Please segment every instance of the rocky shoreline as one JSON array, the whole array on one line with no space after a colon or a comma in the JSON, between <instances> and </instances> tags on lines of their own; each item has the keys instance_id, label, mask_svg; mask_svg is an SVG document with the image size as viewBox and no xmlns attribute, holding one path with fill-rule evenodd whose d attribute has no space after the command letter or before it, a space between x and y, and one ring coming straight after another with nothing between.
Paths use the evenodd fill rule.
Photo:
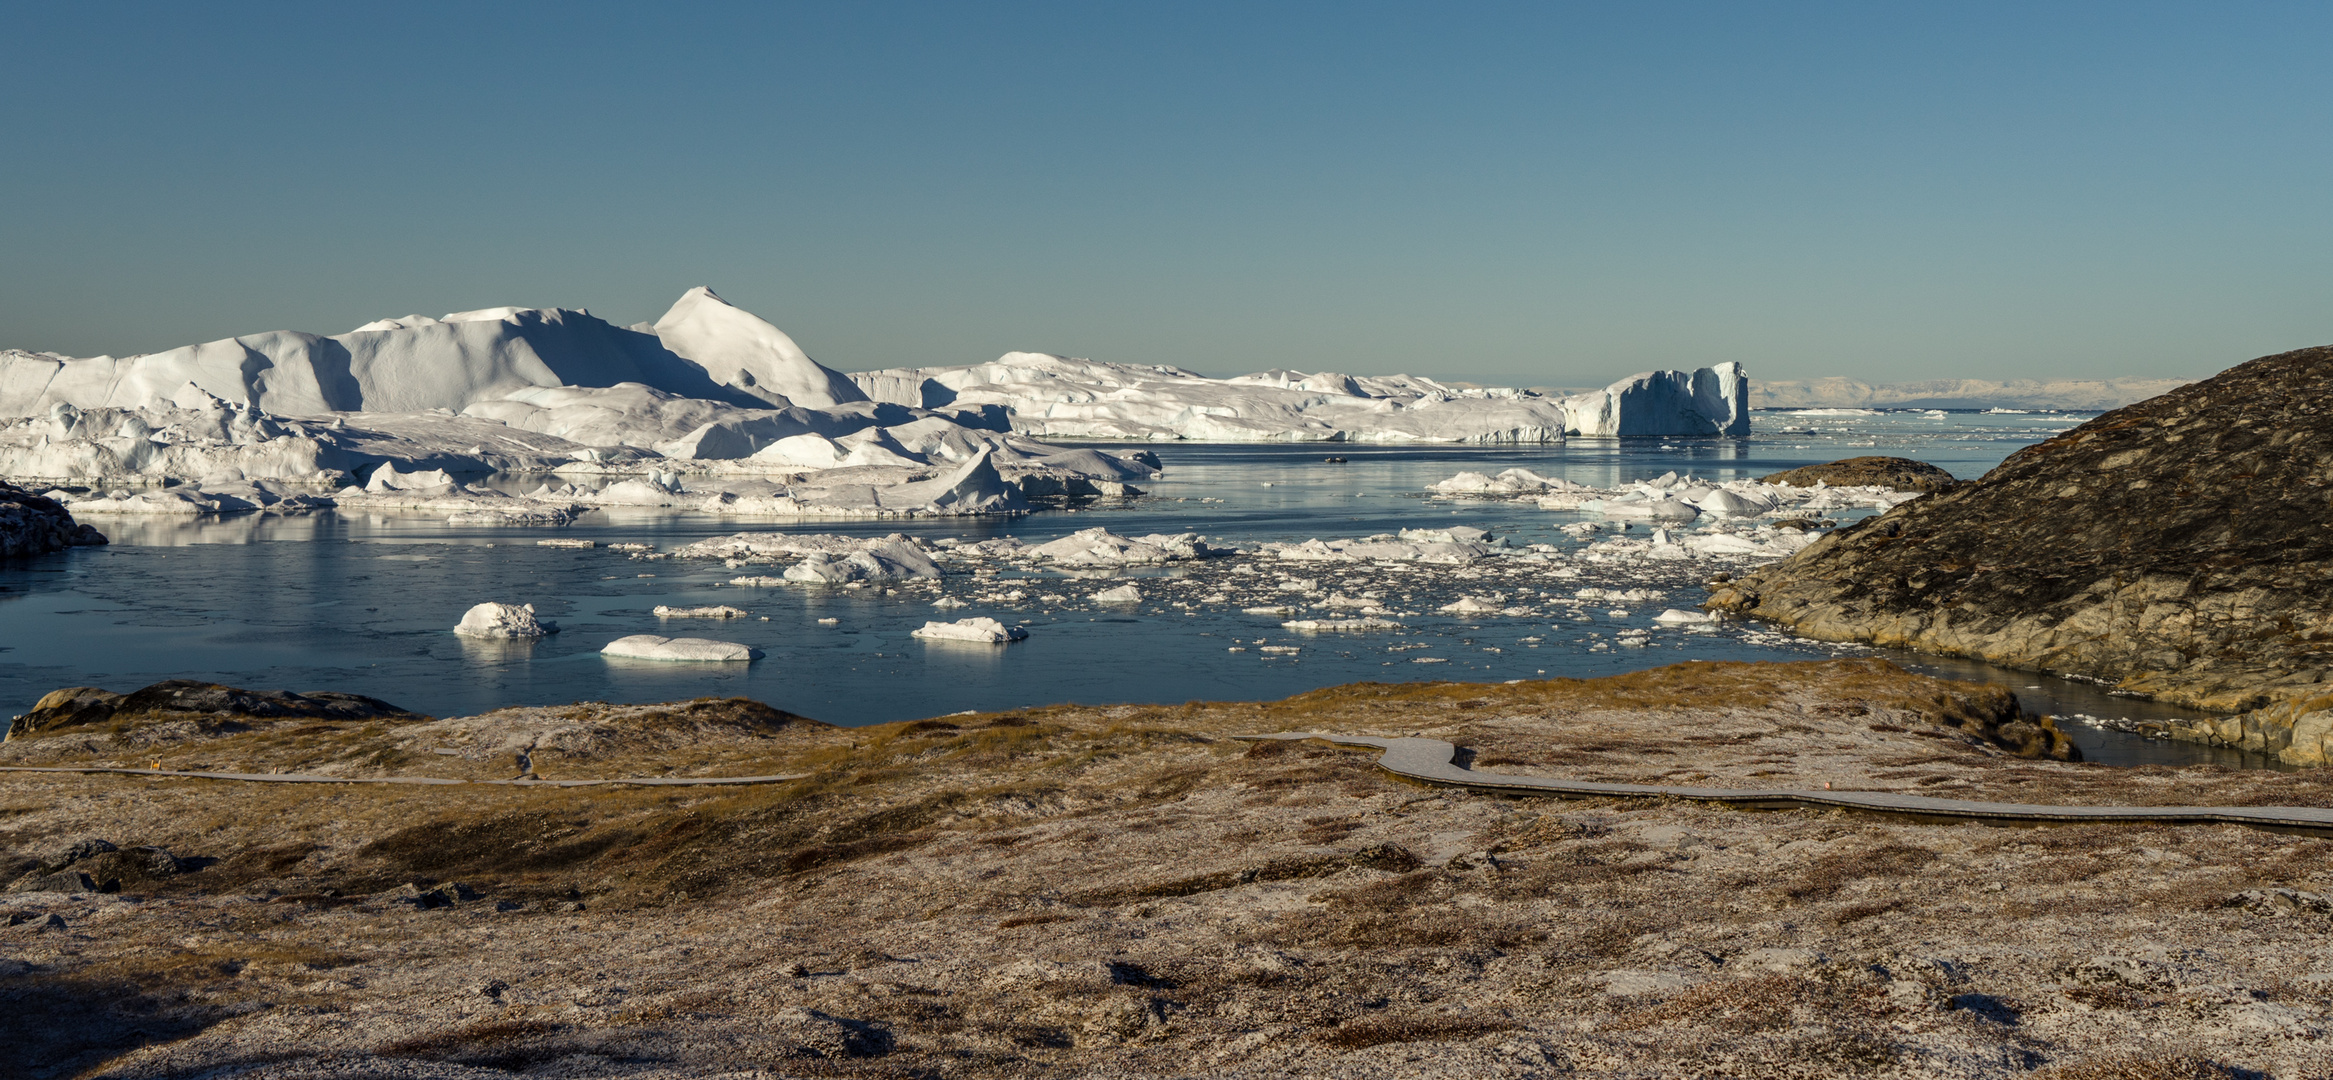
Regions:
<instances>
[{"instance_id":1,"label":"rocky shoreline","mask_svg":"<svg viewBox=\"0 0 2333 1080\"><path fill-rule=\"evenodd\" d=\"M70 547L105 545L109 539L92 526L76 522L66 508L54 500L0 481L0 557L18 557L53 553Z\"/></svg>"},{"instance_id":2,"label":"rocky shoreline","mask_svg":"<svg viewBox=\"0 0 2333 1080\"><path fill-rule=\"evenodd\" d=\"M1782 624L1805 636L1968 656L2007 666L2103 680L2118 689L2219 716L2162 727L2166 736L2259 750L2292 765L2326 765L2333 724L2333 531L2326 528L2333 449L2333 348L2315 348L2252 360L2210 379L2105 415L2014 455L1980 479L1920 498L1831 535L1787 560L1714 587L1709 608Z\"/></svg>"}]
</instances>

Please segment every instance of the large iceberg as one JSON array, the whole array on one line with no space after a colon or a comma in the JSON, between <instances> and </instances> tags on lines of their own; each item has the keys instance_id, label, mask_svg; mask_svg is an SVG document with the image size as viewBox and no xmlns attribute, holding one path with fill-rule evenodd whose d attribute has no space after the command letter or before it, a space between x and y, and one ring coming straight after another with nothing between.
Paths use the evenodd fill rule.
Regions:
<instances>
[{"instance_id":1,"label":"large iceberg","mask_svg":"<svg viewBox=\"0 0 2333 1080\"><path fill-rule=\"evenodd\" d=\"M1587 436L1749 435L1749 382L1740 365L1731 362L1691 371L1654 371L1632 376L1602 390L1565 399L1568 431Z\"/></svg>"},{"instance_id":2,"label":"large iceberg","mask_svg":"<svg viewBox=\"0 0 2333 1080\"><path fill-rule=\"evenodd\" d=\"M870 400L849 377L818 364L777 327L697 287L654 323L619 328L580 310L503 308L378 320L343 335L268 332L118 360L0 350L0 473L62 486L152 485L168 479L214 488L271 481L342 491L321 504L447 513L453 521L555 521L579 508L611 505L705 509L731 515L876 517L1021 512L1028 497L1138 494L1129 482L1157 474L1155 456L1064 450L1012 432L1002 408L914 408ZM543 505L510 506L507 497L456 482L495 473L552 471L608 485L562 491ZM174 504L213 513L254 507L196 492Z\"/></svg>"},{"instance_id":3,"label":"large iceberg","mask_svg":"<svg viewBox=\"0 0 2333 1080\"><path fill-rule=\"evenodd\" d=\"M976 406L1000 408L1009 413L1012 430L1027 436L1096 439L1182 439L1213 442L1338 441L1533 444L1560 443L1566 435L1737 435L1748 433L1747 381L1738 364L1636 375L1603 390L1564 399L1512 388L1457 387L1410 375L1372 377L1276 370L1218 380L1172 366L1109 363L1040 353L1011 352L990 363L951 367L885 369L851 375L858 388L874 400L924 409Z\"/></svg>"}]
</instances>

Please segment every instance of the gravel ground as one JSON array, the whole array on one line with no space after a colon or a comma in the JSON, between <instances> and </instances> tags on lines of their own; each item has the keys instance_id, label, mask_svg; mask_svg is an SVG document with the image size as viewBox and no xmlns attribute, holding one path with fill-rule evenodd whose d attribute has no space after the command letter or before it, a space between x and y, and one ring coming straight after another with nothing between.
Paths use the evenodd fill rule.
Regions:
<instances>
[{"instance_id":1,"label":"gravel ground","mask_svg":"<svg viewBox=\"0 0 2333 1080\"><path fill-rule=\"evenodd\" d=\"M417 723L134 716L0 744L0 762L483 778L511 776L520 750L543 777L811 774L747 790L273 785L109 775L0 773L0 852L20 875L85 873L120 890L0 894L0 1037L26 1077L991 1076L2316 1076L2333 1074L2330 841L2226 826L1983 827L1824 812L1748 812L1670 801L1504 798L1395 782L1363 752L1228 737L1283 729L1431 736L1472 748L1475 769L1645 782L1849 787L2028 801L2333 805L2333 784L2313 773L2113 768L2016 756L2037 745L2007 693L1855 661L1687 665L1597 681L1351 685L1274 703L1041 709L842 730L739 701L524 709Z\"/></svg>"}]
</instances>

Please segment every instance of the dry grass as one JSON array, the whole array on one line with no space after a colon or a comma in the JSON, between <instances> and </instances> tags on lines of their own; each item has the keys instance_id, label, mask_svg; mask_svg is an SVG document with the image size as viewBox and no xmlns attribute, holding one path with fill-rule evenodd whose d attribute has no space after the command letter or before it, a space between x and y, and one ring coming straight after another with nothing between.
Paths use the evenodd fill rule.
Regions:
<instances>
[{"instance_id":1,"label":"dry grass","mask_svg":"<svg viewBox=\"0 0 2333 1080\"><path fill-rule=\"evenodd\" d=\"M1433 1042L1475 1038L1486 1034L1512 1030L1518 1026L1514 1022L1501 1019L1451 1016L1419 1016L1382 1018L1349 1022L1317 1035L1316 1039L1323 1044L1341 1049L1352 1050L1393 1043Z\"/></svg>"},{"instance_id":2,"label":"dry grass","mask_svg":"<svg viewBox=\"0 0 2333 1080\"><path fill-rule=\"evenodd\" d=\"M2034 1080L2242 1080L2250 1074L2192 1054L2153 1055L2111 1052L2084 1058L2075 1062L2047 1067L2031 1074Z\"/></svg>"},{"instance_id":3,"label":"dry grass","mask_svg":"<svg viewBox=\"0 0 2333 1080\"><path fill-rule=\"evenodd\" d=\"M809 1073L1014 1077L1044 1072L1343 1069L1413 1055L1469 1076L1495 1073L1508 1038L1584 1054L1696 1073L1856 1075L1895 1068L1928 1035L2025 1061L2027 1035L1936 1000L2015 1000L2058 1025L2070 1070L2181 1002L2183 1023L2210 1023L2210 1012L2166 991L2059 984L2062 965L2157 937L2231 968L2198 975L2316 1010L2325 996L2289 958L2312 956L2324 920L2272 920L2223 906L2232 891L2272 884L2323 890L2331 842L2214 826L1949 827L1810 811L1756 813L1660 799L1522 800L1403 785L1374 769L1374 751L1227 737L1286 729L1440 737L1481 749L1475 768L1714 777L1708 783L1920 785L2045 800L2301 796L2324 789L2309 775L2120 770L2017 759L1964 727L2005 713L2000 697L1849 661L1791 665L1684 665L1605 681L1341 687L1275 703L1043 708L852 729L829 728L710 700L659 709L589 705L497 722L551 725L579 740L562 768L810 773L785 785L699 789L328 788L166 782L132 776L1 776L0 856L25 860L93 833L219 861L146 890L160 899L87 939L45 936L42 986L98 987L96 1000L217 1009L172 1030L188 1051L252 1033L235 1009L365 1010L372 1035L340 1050L519 1069L617 1051L729 1072L781 1058ZM429 751L470 726L307 724L187 742L176 753L292 767L411 752L410 768L498 768ZM772 1011L797 1005L887 1033L882 1056L813 1058L769 1040ZM522 909L413 910L391 899L404 883L463 883ZM1736 957L1785 944L1828 954L1819 970L1745 974ZM1607 996L1600 978L1612 971L1667 972L1691 985L1647 999ZM1996 960L1974 974L1920 975L1957 944ZM501 1015L473 1016L489 975L514 983ZM598 988L621 967L627 993L582 1006L568 987ZM1884 969L1933 989L1891 997Z\"/></svg>"}]
</instances>

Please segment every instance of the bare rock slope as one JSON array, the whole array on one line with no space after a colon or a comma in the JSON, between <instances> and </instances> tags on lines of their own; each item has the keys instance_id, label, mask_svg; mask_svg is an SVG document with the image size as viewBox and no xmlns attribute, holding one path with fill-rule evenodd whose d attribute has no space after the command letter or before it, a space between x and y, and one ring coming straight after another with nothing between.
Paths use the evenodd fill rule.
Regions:
<instances>
[{"instance_id":1,"label":"bare rock slope","mask_svg":"<svg viewBox=\"0 0 2333 1080\"><path fill-rule=\"evenodd\" d=\"M2314 348L2253 360L2213 378L2113 412L2016 454L1978 481L1916 500L1838 533L1787 560L1718 589L1709 606L1782 623L1807 636L1903 646L2109 680L2120 688L2209 711L2236 712L2319 697L2333 654L2333 430L2333 348ZM2317 748L2293 756L2323 762Z\"/></svg>"}]
</instances>

